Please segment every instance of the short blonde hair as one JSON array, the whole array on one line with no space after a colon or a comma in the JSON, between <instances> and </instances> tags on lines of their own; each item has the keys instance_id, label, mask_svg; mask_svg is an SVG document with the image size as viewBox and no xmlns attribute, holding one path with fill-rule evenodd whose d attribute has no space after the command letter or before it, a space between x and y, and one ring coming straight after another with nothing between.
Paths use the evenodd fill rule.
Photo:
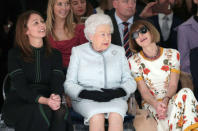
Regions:
<instances>
[{"instance_id":1,"label":"short blonde hair","mask_svg":"<svg viewBox=\"0 0 198 131\"><path fill-rule=\"evenodd\" d=\"M160 35L157 29L149 22L145 20L138 20L134 22L130 29L129 36L129 42L130 50L135 53L136 53L142 50L142 49L136 42L132 37L132 33L133 33L139 29L144 26L147 28L150 33L152 38L152 42L158 43L160 40Z\"/></svg>"}]
</instances>

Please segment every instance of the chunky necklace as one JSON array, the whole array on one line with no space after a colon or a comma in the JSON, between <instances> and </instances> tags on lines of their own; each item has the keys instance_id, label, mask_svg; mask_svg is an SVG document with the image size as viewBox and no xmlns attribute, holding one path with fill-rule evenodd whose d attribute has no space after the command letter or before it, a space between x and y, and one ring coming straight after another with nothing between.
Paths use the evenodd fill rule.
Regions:
<instances>
[{"instance_id":1,"label":"chunky necklace","mask_svg":"<svg viewBox=\"0 0 198 131\"><path fill-rule=\"evenodd\" d=\"M144 56L149 59L151 60L155 60L155 59L159 58L160 54L160 47L158 45L157 50L157 51L156 55L152 56L149 56L145 53L144 53L143 49L142 51Z\"/></svg>"}]
</instances>

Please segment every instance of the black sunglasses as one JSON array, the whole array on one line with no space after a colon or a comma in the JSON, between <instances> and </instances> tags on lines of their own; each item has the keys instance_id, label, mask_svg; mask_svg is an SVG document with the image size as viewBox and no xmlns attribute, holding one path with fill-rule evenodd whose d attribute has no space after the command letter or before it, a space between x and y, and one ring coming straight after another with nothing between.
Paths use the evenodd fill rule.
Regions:
<instances>
[{"instance_id":1,"label":"black sunglasses","mask_svg":"<svg viewBox=\"0 0 198 131\"><path fill-rule=\"evenodd\" d=\"M143 26L143 27L139 29L139 30L132 33L132 39L134 39L138 38L139 34L139 33L143 34L147 33L148 29L146 26Z\"/></svg>"}]
</instances>

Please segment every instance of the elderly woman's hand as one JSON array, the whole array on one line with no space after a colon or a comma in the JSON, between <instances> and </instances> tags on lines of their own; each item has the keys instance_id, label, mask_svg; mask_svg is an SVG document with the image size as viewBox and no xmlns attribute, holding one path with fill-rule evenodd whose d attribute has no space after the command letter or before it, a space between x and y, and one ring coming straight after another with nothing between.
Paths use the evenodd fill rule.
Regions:
<instances>
[{"instance_id":1,"label":"elderly woman's hand","mask_svg":"<svg viewBox=\"0 0 198 131\"><path fill-rule=\"evenodd\" d=\"M111 98L107 93L107 92L100 91L94 90L82 90L79 95L79 97L84 99L88 99L100 102L106 102L111 100Z\"/></svg>"},{"instance_id":2,"label":"elderly woman's hand","mask_svg":"<svg viewBox=\"0 0 198 131\"><path fill-rule=\"evenodd\" d=\"M121 88L111 89L102 88L101 90L102 90L109 95L110 99L111 97L112 99L121 97L126 96L126 92Z\"/></svg>"},{"instance_id":3,"label":"elderly woman's hand","mask_svg":"<svg viewBox=\"0 0 198 131\"><path fill-rule=\"evenodd\" d=\"M88 90L84 90L80 92L79 97L84 99L88 99L100 102L106 102L112 100L112 99L121 97L126 96L126 92L121 88L111 89L105 89L103 88L101 89L102 91L93 90L89 91Z\"/></svg>"}]
</instances>

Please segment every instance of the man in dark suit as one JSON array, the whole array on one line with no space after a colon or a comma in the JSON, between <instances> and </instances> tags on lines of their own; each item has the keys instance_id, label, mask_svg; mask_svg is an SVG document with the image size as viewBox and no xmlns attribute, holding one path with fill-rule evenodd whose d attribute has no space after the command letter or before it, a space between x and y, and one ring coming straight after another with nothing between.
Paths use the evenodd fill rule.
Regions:
<instances>
[{"instance_id":1,"label":"man in dark suit","mask_svg":"<svg viewBox=\"0 0 198 131\"><path fill-rule=\"evenodd\" d=\"M128 30L129 30L134 21L138 19L144 19L151 16L155 15L156 14L152 12L152 8L151 7L157 3L155 2L151 2L145 6L146 7L142 10L137 12L142 12L137 15L136 12L136 0L113 0L113 6L114 8L107 14L110 16L113 23L114 29L114 31L112 35L112 43L120 46L124 46L124 31L125 25L124 27L123 22L127 22L128 24Z\"/></svg>"},{"instance_id":2,"label":"man in dark suit","mask_svg":"<svg viewBox=\"0 0 198 131\"><path fill-rule=\"evenodd\" d=\"M159 46L167 48L172 48L177 49L177 31L174 29L183 22L180 18L176 16L171 8L172 7L173 7L174 3L172 3L169 1L167 1L167 4L162 4L165 6L163 12L158 13L158 15L156 15L150 18L153 22L154 25L158 30L160 34L160 42L158 44ZM159 2L163 2L166 0L159 0ZM165 26L167 26L167 30L163 28L165 28ZM170 6L171 4L172 6ZM166 24L168 25L165 25Z\"/></svg>"},{"instance_id":3,"label":"man in dark suit","mask_svg":"<svg viewBox=\"0 0 198 131\"><path fill-rule=\"evenodd\" d=\"M181 19L179 19L174 13L170 13L172 14L169 14L170 18L169 32L170 32L168 37L167 39L163 38L163 37L162 33L163 35L162 24L160 27L160 19L162 19L163 15L164 14L160 14L156 16L154 16L151 18L154 24L154 25L158 30L160 34L160 39L161 41L157 44L160 46L167 48L172 48L177 49L177 33L174 29L179 25L182 23L183 23Z\"/></svg>"},{"instance_id":4,"label":"man in dark suit","mask_svg":"<svg viewBox=\"0 0 198 131\"><path fill-rule=\"evenodd\" d=\"M122 22L127 22L129 23L128 27L130 28L134 20L138 18L135 16L136 6L136 0L113 0L113 5L114 9L113 9L109 12L109 16L111 17L113 23L114 29L114 33L112 35L112 43L121 46L123 46L123 36L124 24L123 26Z\"/></svg>"}]
</instances>

